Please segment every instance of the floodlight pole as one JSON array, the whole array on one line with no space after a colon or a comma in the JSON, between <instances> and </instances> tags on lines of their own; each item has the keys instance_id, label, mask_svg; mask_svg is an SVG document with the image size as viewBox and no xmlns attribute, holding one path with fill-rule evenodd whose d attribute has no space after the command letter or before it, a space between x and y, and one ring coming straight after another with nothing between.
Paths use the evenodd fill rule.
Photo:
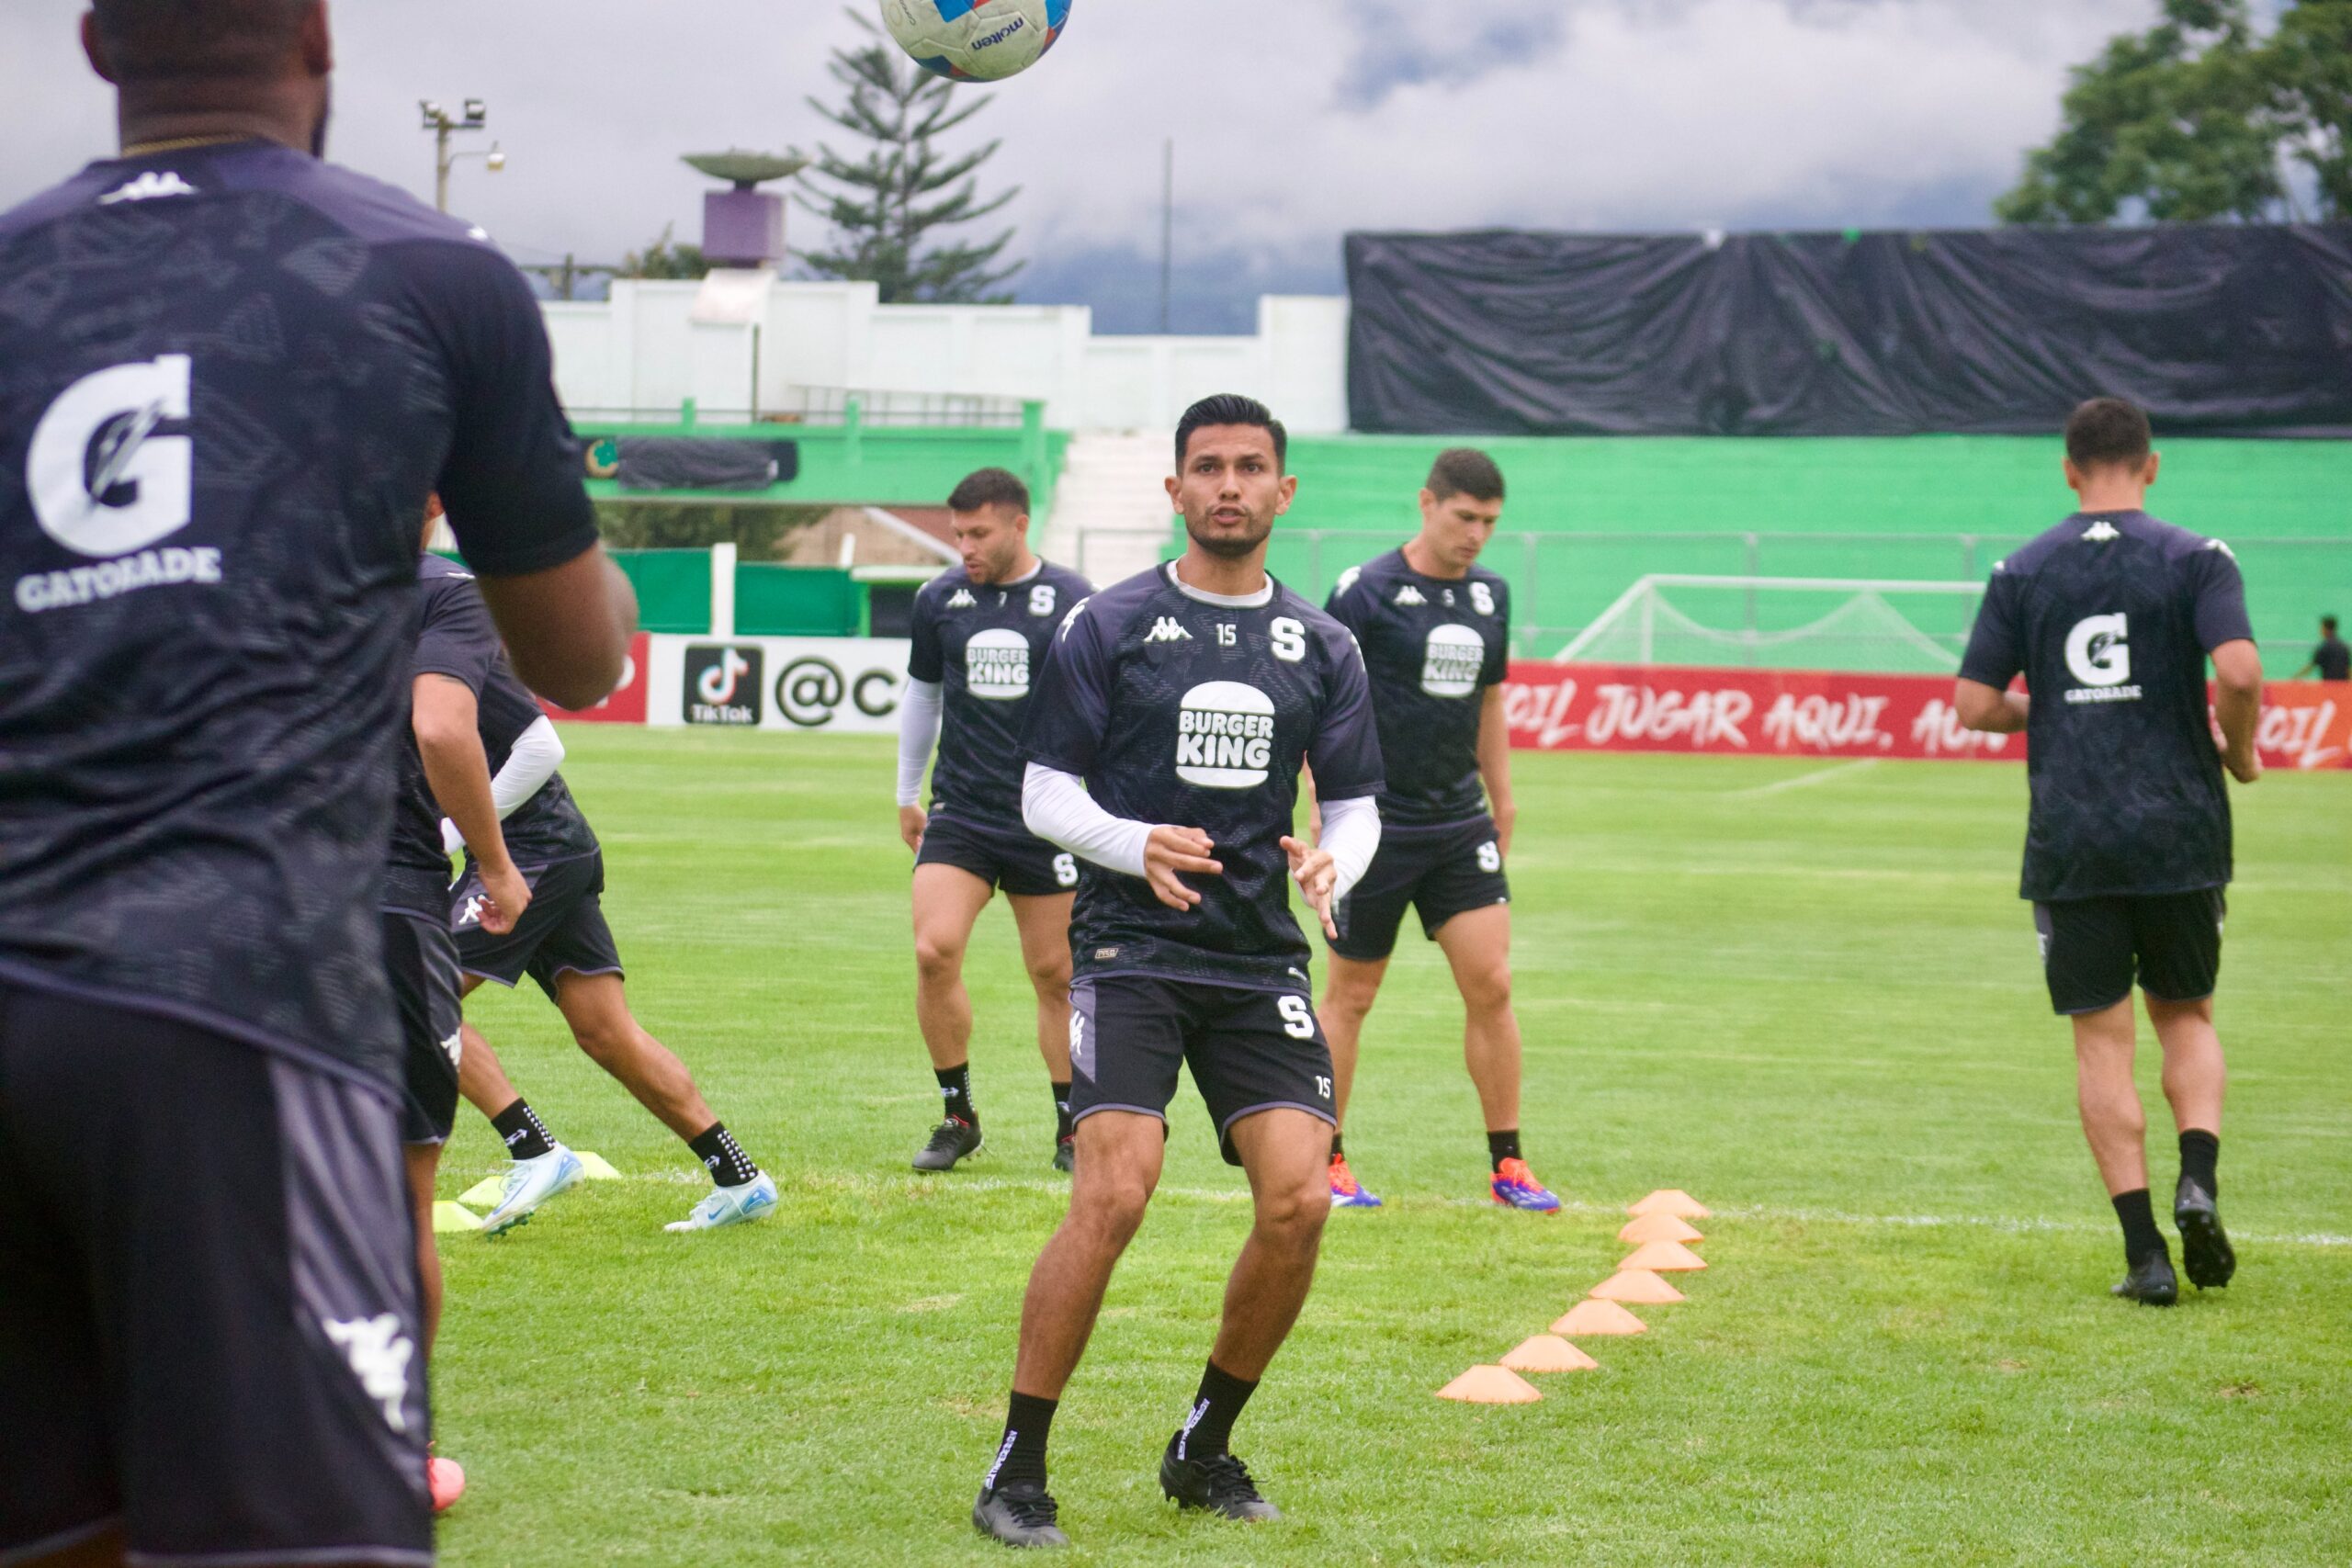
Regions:
<instances>
[{"instance_id":1,"label":"floodlight pole","mask_svg":"<svg viewBox=\"0 0 2352 1568\"><path fill-rule=\"evenodd\" d=\"M423 128L434 133L435 145L435 209L445 213L448 210L449 178L455 162L465 156L483 156L493 171L503 167L504 160L495 142L488 153L453 152L451 144L453 134L459 130L479 131L486 127L487 108L483 99L465 99L460 113L454 115L435 100L420 100Z\"/></svg>"}]
</instances>

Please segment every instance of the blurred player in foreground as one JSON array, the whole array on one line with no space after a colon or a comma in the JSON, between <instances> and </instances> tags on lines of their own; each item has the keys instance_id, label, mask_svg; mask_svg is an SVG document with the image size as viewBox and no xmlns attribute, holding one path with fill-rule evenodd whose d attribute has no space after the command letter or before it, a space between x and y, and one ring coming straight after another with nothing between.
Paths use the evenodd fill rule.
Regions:
<instances>
[{"instance_id":1,"label":"blurred player in foreground","mask_svg":"<svg viewBox=\"0 0 2352 1568\"><path fill-rule=\"evenodd\" d=\"M1037 1005L1037 1036L1057 1109L1055 1168L1068 1171L1072 1158L1069 1050L1069 913L1080 874L1073 855L1035 836L1022 821L1019 741L1036 676L1060 620L1092 590L1082 577L1037 558L1028 547L1030 492L1013 473L988 468L965 478L947 501L963 568L933 578L915 597L908 691L902 704L897 791L900 834L916 856L911 896L918 976L917 1014L944 1107L943 1118L912 1161L917 1170L948 1170L983 1146L968 1061L974 1016L961 972L972 929L993 891L1001 888L1013 916ZM920 803L922 777L937 743L930 813Z\"/></svg>"},{"instance_id":2,"label":"blurred player in foreground","mask_svg":"<svg viewBox=\"0 0 2352 1568\"><path fill-rule=\"evenodd\" d=\"M1990 733L2027 732L2031 797L2020 894L2033 903L2052 1008L2074 1021L2081 1121L2123 1233L2128 1273L2113 1293L2155 1306L2174 1303L2178 1282L2153 1212L2144 1145L2145 1117L2133 1076L2135 980L2164 1055L2163 1087L2177 1125L2180 1168L2173 1206L2188 1274L2201 1290L2228 1284L2236 1261L2218 1215L2216 1169L2226 1066L2212 1019L2233 845L2224 770L2246 784L2261 776L2255 745L2263 680L2236 562L2225 545L2150 517L2143 500L2159 469L2145 413L2117 398L2085 402L2066 423L2064 474L2081 509L1996 564L1962 664L1954 704L1963 724ZM2205 664L2210 655L2219 693L2209 715ZM2027 693L2006 690L2022 672Z\"/></svg>"},{"instance_id":3,"label":"blurred player in foreground","mask_svg":"<svg viewBox=\"0 0 2352 1568\"><path fill-rule=\"evenodd\" d=\"M517 271L480 235L390 188L322 164L333 47L318 0L96 0L82 30L92 66L117 88L121 151L0 218L0 276L16 304L0 321L0 1562L425 1563L433 1553L418 1249L400 1156L400 1059L378 912L411 665L420 513L436 488L526 678L562 703L593 704L612 689L634 620L633 600L601 550L536 303Z\"/></svg>"},{"instance_id":4,"label":"blurred player in foreground","mask_svg":"<svg viewBox=\"0 0 2352 1568\"><path fill-rule=\"evenodd\" d=\"M1378 847L1381 757L1361 657L1345 628L1268 577L1263 563L1272 525L1293 500L1283 426L1252 400L1217 396L1193 406L1179 424L1170 497L1184 516L1190 542L1182 558L1099 592L1070 613L1046 662L1024 739L1023 818L1032 829L1089 862L1073 912L1072 1062L1078 1153L1069 1210L1030 1277L1007 1424L972 1516L979 1530L1012 1546L1065 1545L1046 1478L1046 1435L1060 1395L1086 1345L1115 1264L1141 1223L1165 1157L1166 1110L1186 1065L1216 1122L1224 1156L1248 1172L1255 1223L1227 1285L1224 1315L1193 1406L1161 1454L1158 1483L1179 1505L1243 1520L1278 1517L1228 1444L1231 1427L1304 1305L1329 1207L1326 1181L1334 1118L1330 1056L1310 1001L1309 949L1289 908L1294 880L1324 925ZM1302 762L1310 761L1324 794L1324 842L1313 850L1290 836Z\"/></svg>"}]
</instances>

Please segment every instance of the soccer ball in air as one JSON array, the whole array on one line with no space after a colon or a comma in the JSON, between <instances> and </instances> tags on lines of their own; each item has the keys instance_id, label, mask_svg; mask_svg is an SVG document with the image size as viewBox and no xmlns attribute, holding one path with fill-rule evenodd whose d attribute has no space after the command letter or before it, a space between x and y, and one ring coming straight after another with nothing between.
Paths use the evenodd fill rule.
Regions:
<instances>
[{"instance_id":1,"label":"soccer ball in air","mask_svg":"<svg viewBox=\"0 0 2352 1568\"><path fill-rule=\"evenodd\" d=\"M1067 22L1072 0L880 0L882 17L892 37L923 69L950 79L992 81L1011 77L1036 63L1054 44Z\"/></svg>"}]
</instances>

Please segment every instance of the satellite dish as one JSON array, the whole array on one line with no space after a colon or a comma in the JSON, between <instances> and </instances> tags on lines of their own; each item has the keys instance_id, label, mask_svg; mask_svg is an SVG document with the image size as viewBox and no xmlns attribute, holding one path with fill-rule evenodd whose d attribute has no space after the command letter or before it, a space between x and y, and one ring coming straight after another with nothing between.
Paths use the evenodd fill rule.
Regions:
<instances>
[{"instance_id":1,"label":"satellite dish","mask_svg":"<svg viewBox=\"0 0 2352 1568\"><path fill-rule=\"evenodd\" d=\"M732 184L738 189L749 191L763 182L791 176L808 165L809 160L795 152L776 154L731 150L723 152L684 155L683 161L700 173Z\"/></svg>"}]
</instances>

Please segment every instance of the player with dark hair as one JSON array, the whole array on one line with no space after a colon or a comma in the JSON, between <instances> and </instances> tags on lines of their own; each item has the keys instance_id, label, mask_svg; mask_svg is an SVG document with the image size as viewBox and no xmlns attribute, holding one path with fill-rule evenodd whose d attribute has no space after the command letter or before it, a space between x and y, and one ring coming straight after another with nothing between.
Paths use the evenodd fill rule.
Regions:
<instances>
[{"instance_id":1,"label":"player with dark hair","mask_svg":"<svg viewBox=\"0 0 2352 1568\"><path fill-rule=\"evenodd\" d=\"M98 0L82 26L91 64L118 88L121 152L0 217L0 271L19 308L0 318L0 1562L427 1564L432 1552L418 1253L400 1150L401 1060L378 908L411 675L420 514L436 488L526 678L564 704L591 705L611 689L625 656L634 602L599 547L578 449L556 401L542 317L522 276L481 237L390 188L319 163L333 50L317 0Z\"/></svg>"},{"instance_id":2,"label":"player with dark hair","mask_svg":"<svg viewBox=\"0 0 2352 1568\"><path fill-rule=\"evenodd\" d=\"M1961 670L1954 704L1963 724L1990 733L2027 732L2031 799L2020 893L2033 902L2052 1009L2073 1019L2081 1121L2123 1232L2128 1274L2113 1293L2150 1304L2171 1305L2178 1292L2168 1248L2153 1215L2144 1143L2145 1117L2133 1077L2135 980L2164 1055L2163 1088L2177 1122L2181 1168L2173 1208L2188 1276L2201 1290L2227 1284L2236 1261L2218 1216L2216 1169L2226 1066L2212 1020L2233 840L2223 768L2246 784L2257 780L2261 671L2237 565L2226 546L2148 516L2143 500L2160 468L2144 413L2123 400L2102 398L2082 404L2066 424L2064 473L2081 509L1996 565ZM2218 691L2209 716L2206 661L2211 656ZM2006 689L2022 673L2026 693Z\"/></svg>"},{"instance_id":3,"label":"player with dark hair","mask_svg":"<svg viewBox=\"0 0 2352 1568\"><path fill-rule=\"evenodd\" d=\"M1509 656L1510 589L1504 579L1476 564L1504 509L1504 476L1486 453L1461 447L1440 454L1419 495L1421 533L1399 548L1341 574L1326 606L1363 647L1386 765L1381 850L1343 909L1321 1008L1335 1065L1336 1112L1344 1120L1363 1022L1375 1000L1408 906L1445 955L1464 1007L1464 1059L1481 1104L1490 1160L1489 1196L1495 1203L1530 1212L1557 1213L1560 1201L1532 1174L1520 1143L1521 1038L1510 995L1509 886L1504 869L1515 818L1502 691ZM1336 1134L1329 1169L1330 1201L1337 1207L1379 1207L1380 1201L1356 1180Z\"/></svg>"},{"instance_id":4,"label":"player with dark hair","mask_svg":"<svg viewBox=\"0 0 2352 1568\"><path fill-rule=\"evenodd\" d=\"M484 770L482 810L471 822L453 813L435 825L433 842L446 883L447 853L465 852L465 872L454 887L436 886L435 917L453 936L461 999L489 980L512 989L527 973L560 1010L579 1047L679 1137L710 1175L714 1186L670 1232L698 1232L765 1217L777 1206L776 1188L710 1109L683 1062L639 1024L628 1006L622 962L602 908L604 863L598 840L558 770L564 752L553 725L516 679L490 628L476 615L435 668L479 702L466 716ZM526 1222L539 1206L582 1178L582 1161L554 1136L513 1085L485 1038L469 1023L463 1024L455 1088L492 1122L514 1161L481 1229L492 1237ZM516 887L527 888L527 907L502 921Z\"/></svg>"},{"instance_id":5,"label":"player with dark hair","mask_svg":"<svg viewBox=\"0 0 2352 1568\"><path fill-rule=\"evenodd\" d=\"M897 787L900 835L915 856L911 897L917 967L917 1016L944 1104L944 1116L912 1162L915 1170L947 1171L981 1148L983 1137L970 1079L972 1006L961 976L971 931L991 894L1001 888L1013 915L1026 969L1037 999L1037 1035L1056 1107L1055 1169L1068 1171L1073 1159L1069 1052L1069 912L1080 873L1072 856L1036 837L1022 822L1018 746L1035 677L1063 615L1092 591L1083 577L1035 557L1028 545L1030 491L1018 477L1001 468L983 468L963 479L947 501L962 568L935 576L915 597L908 689L902 703ZM937 749L930 812L920 804L923 773Z\"/></svg>"},{"instance_id":6,"label":"player with dark hair","mask_svg":"<svg viewBox=\"0 0 2352 1568\"><path fill-rule=\"evenodd\" d=\"M2315 672L2322 682L2345 682L2352 679L2352 649L2338 636L2338 618L2332 614L2320 616L2321 641L2314 649L2310 659L2290 679L2300 680Z\"/></svg>"},{"instance_id":7,"label":"player with dark hair","mask_svg":"<svg viewBox=\"0 0 2352 1568\"><path fill-rule=\"evenodd\" d=\"M1269 532L1296 491L1283 467L1283 430L1261 404L1229 395L1195 403L1180 423L1169 494L1187 523L1183 557L1097 593L1069 613L1046 662L1024 737L1023 817L1031 829L1088 862L1074 909L1071 1060L1078 1155L1069 1210L1030 1277L1006 1428L973 1512L978 1529L1010 1546L1065 1545L1046 1478L1046 1435L1062 1390L1078 1364L1116 1263L1139 1225L1163 1165L1167 1106L1186 1065L1216 1122L1224 1157L1247 1169L1256 1218L1227 1287L1223 1321L1191 1409L1163 1451L1158 1482L1169 1498L1237 1520L1279 1517L1228 1447L1233 1424L1304 1305L1329 1209L1325 1182L1333 1118L1330 1058L1310 1000L1309 950L1288 905L1294 881L1329 932L1332 908L1377 849L1381 760L1361 658L1345 628L1268 577L1263 566ZM1324 842L1312 850L1290 835L1301 764L1310 759L1324 794Z\"/></svg>"}]
</instances>

